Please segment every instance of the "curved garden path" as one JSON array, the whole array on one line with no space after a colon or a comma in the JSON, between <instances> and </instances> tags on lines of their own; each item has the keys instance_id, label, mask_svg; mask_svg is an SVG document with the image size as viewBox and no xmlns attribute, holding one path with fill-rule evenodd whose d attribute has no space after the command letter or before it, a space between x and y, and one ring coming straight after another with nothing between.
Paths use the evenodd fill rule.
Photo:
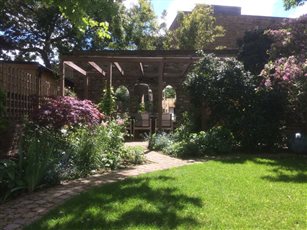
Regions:
<instances>
[{"instance_id":1,"label":"curved garden path","mask_svg":"<svg viewBox=\"0 0 307 230\"><path fill-rule=\"evenodd\" d=\"M92 175L88 177L75 180L47 189L46 189L29 194L10 201L4 204L0 205L0 229L10 230L11 229L22 229L23 226L27 225L46 214L51 209L59 205L68 199L94 186L100 185L117 181L122 180L128 177L165 169L181 166L197 162L192 160L183 160L170 157L154 151L150 151L144 155L148 161L144 164L135 166L125 169L111 171L107 173ZM125 145L134 146L139 145L147 147L147 142L130 142Z\"/></svg>"}]
</instances>

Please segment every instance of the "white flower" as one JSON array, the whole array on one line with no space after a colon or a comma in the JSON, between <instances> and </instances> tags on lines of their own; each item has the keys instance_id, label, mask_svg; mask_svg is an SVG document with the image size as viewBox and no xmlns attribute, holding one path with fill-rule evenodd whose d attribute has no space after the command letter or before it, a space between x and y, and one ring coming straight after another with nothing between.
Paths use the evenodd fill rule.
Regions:
<instances>
[{"instance_id":1,"label":"white flower","mask_svg":"<svg viewBox=\"0 0 307 230\"><path fill-rule=\"evenodd\" d=\"M61 133L65 135L66 133L67 135L67 130L63 128L59 131L61 131Z\"/></svg>"},{"instance_id":2,"label":"white flower","mask_svg":"<svg viewBox=\"0 0 307 230\"><path fill-rule=\"evenodd\" d=\"M47 110L45 110L44 113L46 115L50 115L51 113L51 111Z\"/></svg>"}]
</instances>

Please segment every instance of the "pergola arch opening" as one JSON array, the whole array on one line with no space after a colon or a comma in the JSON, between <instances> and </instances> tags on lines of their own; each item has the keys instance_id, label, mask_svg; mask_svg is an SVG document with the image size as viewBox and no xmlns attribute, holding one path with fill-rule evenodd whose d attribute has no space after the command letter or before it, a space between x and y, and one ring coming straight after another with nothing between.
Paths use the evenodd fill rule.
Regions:
<instances>
[{"instance_id":1,"label":"pergola arch opening","mask_svg":"<svg viewBox=\"0 0 307 230\"><path fill-rule=\"evenodd\" d=\"M174 87L170 85L166 85L168 86L165 86L162 92L163 96L162 97L162 112L166 114L171 114L171 117L174 122L176 119L176 91Z\"/></svg>"},{"instance_id":2,"label":"pergola arch opening","mask_svg":"<svg viewBox=\"0 0 307 230\"><path fill-rule=\"evenodd\" d=\"M115 98L117 106L117 113L123 116L124 115L129 113L130 103L130 93L128 88L124 85L120 85L114 90Z\"/></svg>"}]
</instances>

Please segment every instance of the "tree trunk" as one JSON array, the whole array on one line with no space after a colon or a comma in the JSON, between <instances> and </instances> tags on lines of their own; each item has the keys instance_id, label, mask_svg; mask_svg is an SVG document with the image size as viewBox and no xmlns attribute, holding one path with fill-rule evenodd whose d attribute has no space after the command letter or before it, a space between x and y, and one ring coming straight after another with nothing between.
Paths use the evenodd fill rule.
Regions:
<instances>
[{"instance_id":1,"label":"tree trunk","mask_svg":"<svg viewBox=\"0 0 307 230\"><path fill-rule=\"evenodd\" d=\"M51 63L48 56L47 52L43 51L41 52L40 53L42 58L44 62L45 66L46 67L50 69L51 69L52 65L51 67Z\"/></svg>"}]
</instances>

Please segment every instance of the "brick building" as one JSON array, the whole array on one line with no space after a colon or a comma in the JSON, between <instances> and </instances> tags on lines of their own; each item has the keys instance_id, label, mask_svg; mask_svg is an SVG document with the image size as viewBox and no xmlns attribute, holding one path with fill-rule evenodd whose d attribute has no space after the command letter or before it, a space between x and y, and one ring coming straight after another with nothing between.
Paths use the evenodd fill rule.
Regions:
<instances>
[{"instance_id":1,"label":"brick building","mask_svg":"<svg viewBox=\"0 0 307 230\"><path fill-rule=\"evenodd\" d=\"M243 15L241 13L241 7L227 6L212 5L213 13L216 19L216 25L222 26L225 30L225 35L222 37L216 38L216 41L204 48L213 49L217 47L222 47L228 49L238 49L237 40L243 38L246 31L249 31L257 29L264 29L271 28L281 23L288 18L274 17L261 16ZM177 29L179 25L177 20L178 14L169 28L171 30ZM189 14L191 12L184 12L185 14Z\"/></svg>"}]
</instances>

